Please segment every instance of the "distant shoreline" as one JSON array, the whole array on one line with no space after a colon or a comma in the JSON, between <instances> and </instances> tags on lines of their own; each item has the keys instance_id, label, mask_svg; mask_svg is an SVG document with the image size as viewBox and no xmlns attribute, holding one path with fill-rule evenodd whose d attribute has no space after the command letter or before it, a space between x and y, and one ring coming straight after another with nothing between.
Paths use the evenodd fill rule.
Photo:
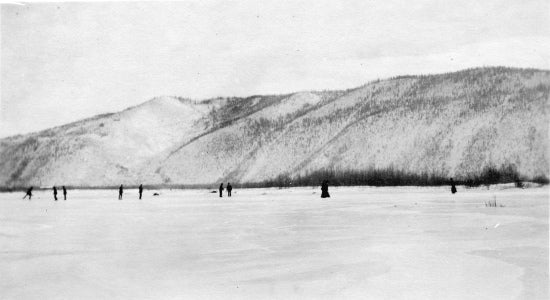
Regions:
<instances>
[{"instance_id":1,"label":"distant shoreline","mask_svg":"<svg viewBox=\"0 0 550 300\"><path fill-rule=\"evenodd\" d=\"M520 186L513 182L509 182L486 184L471 186L463 184L456 184L457 187L464 189L486 188L490 189L497 188L515 188L519 189L526 188L536 188L548 186L548 183L544 183L529 181L522 181L522 185ZM217 192L218 187L215 183L211 185L144 185L145 190L216 190ZM412 187L425 188L429 188L451 186L444 184L439 185L336 185L330 186L331 188L348 187L358 187L387 188L391 187L398 188ZM259 186L249 187L237 184L232 184L235 189L264 189L268 188L277 189L300 188L315 188L321 185L297 185L280 187L274 186ZM76 187L70 186L65 186L69 190L118 190L119 186L102 186L86 187L80 186ZM0 193L25 192L29 187L18 187L12 188L0 187ZM52 187L34 187L33 191L47 191L52 189ZM124 186L124 190L131 190L138 189L139 185Z\"/></svg>"}]
</instances>

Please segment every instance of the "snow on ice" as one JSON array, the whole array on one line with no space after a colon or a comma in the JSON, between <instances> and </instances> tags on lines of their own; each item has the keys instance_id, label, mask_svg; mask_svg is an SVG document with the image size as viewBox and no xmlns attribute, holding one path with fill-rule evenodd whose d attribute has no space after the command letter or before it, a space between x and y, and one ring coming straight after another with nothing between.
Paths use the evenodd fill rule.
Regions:
<instances>
[{"instance_id":1,"label":"snow on ice","mask_svg":"<svg viewBox=\"0 0 550 300\"><path fill-rule=\"evenodd\" d=\"M221 198L205 190L146 190L143 201L138 200L137 190L126 190L122 201L117 200L117 190L69 190L68 200L54 202L50 191L36 191L31 201L21 199L24 193L0 193L0 299L178 299L203 298L226 299L288 298L431 299L548 299L548 188L508 189L459 189L459 194L451 195L447 188L389 188L347 187L330 189L332 198L321 200L319 188L265 189L235 190L232 198ZM486 207L485 202L495 198L499 207Z\"/></svg>"}]
</instances>

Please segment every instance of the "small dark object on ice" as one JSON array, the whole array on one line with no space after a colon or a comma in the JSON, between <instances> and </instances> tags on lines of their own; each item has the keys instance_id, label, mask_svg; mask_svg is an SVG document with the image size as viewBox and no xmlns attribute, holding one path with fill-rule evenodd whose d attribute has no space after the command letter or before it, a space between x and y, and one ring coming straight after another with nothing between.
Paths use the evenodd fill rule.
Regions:
<instances>
[{"instance_id":1,"label":"small dark object on ice","mask_svg":"<svg viewBox=\"0 0 550 300\"><path fill-rule=\"evenodd\" d=\"M451 190L452 194L455 194L457 191L456 187L452 178L450 178Z\"/></svg>"},{"instance_id":2,"label":"small dark object on ice","mask_svg":"<svg viewBox=\"0 0 550 300\"><path fill-rule=\"evenodd\" d=\"M154 193L153 196L159 196L159 193Z\"/></svg>"},{"instance_id":3,"label":"small dark object on ice","mask_svg":"<svg viewBox=\"0 0 550 300\"><path fill-rule=\"evenodd\" d=\"M209 192L211 193L217 193L217 191L215 190L213 191Z\"/></svg>"},{"instance_id":4,"label":"small dark object on ice","mask_svg":"<svg viewBox=\"0 0 550 300\"><path fill-rule=\"evenodd\" d=\"M324 180L321 186L322 195L321 193L321 198L329 198L330 196L328 192L328 180Z\"/></svg>"}]
</instances>

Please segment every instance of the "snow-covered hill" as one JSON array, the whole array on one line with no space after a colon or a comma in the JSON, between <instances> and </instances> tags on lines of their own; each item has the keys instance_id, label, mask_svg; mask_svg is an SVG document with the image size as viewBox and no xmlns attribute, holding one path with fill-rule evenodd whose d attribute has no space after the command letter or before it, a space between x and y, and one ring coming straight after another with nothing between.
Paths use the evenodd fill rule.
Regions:
<instances>
[{"instance_id":1,"label":"snow-covered hill","mask_svg":"<svg viewBox=\"0 0 550 300\"><path fill-rule=\"evenodd\" d=\"M548 175L548 117L550 86L550 71L503 68L472 69L453 73L425 76L406 76L374 82L347 91L302 92L288 95L256 96L244 98L220 98L198 101L172 97L155 98L143 104L118 113L99 116L36 133L0 139L0 186L50 185L95 186L147 183L152 184L203 184L221 181L252 182L269 179L283 174L293 176L325 168L353 170L385 168L390 167L414 173L426 173L459 178L478 173L487 166L515 166L521 175L528 178Z\"/></svg>"}]
</instances>

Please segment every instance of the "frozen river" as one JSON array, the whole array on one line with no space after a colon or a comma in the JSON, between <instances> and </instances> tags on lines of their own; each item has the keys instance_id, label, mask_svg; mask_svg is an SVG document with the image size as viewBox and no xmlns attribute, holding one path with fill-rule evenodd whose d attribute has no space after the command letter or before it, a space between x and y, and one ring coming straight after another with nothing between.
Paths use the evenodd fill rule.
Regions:
<instances>
[{"instance_id":1,"label":"frozen river","mask_svg":"<svg viewBox=\"0 0 550 300\"><path fill-rule=\"evenodd\" d=\"M204 190L161 190L158 197L151 196L154 191L146 190L142 201L137 200L137 190L127 190L122 201L117 200L118 190L70 190L68 200L54 202L50 191L36 191L31 201L21 199L25 193L0 193L0 299L243 299L273 298L282 299L325 298L394 299L548 299L548 211L549 187L522 189L459 189L459 194L451 195L448 188L387 188L349 187L330 189L331 199L321 199L319 188L267 189L234 190L232 198L221 198ZM486 207L484 203L495 199L501 207Z\"/></svg>"}]
</instances>

